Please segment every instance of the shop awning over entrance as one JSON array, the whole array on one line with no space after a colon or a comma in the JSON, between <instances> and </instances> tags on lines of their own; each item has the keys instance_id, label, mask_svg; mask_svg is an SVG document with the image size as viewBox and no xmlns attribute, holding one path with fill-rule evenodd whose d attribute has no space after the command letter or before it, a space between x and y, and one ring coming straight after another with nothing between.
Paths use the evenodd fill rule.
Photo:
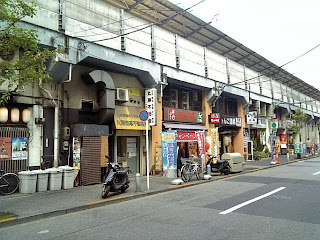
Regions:
<instances>
[{"instance_id":1,"label":"shop awning over entrance","mask_svg":"<svg viewBox=\"0 0 320 240\"><path fill-rule=\"evenodd\" d=\"M208 130L204 125L196 124L188 124L176 123L168 122L164 122L163 124L165 128L169 129L170 127L173 130L178 130L176 129L183 130Z\"/></svg>"},{"instance_id":2,"label":"shop awning over entrance","mask_svg":"<svg viewBox=\"0 0 320 240\"><path fill-rule=\"evenodd\" d=\"M234 126L222 126L218 128L219 134L224 135L232 135L236 133L238 133L239 129L238 127Z\"/></svg>"}]
</instances>

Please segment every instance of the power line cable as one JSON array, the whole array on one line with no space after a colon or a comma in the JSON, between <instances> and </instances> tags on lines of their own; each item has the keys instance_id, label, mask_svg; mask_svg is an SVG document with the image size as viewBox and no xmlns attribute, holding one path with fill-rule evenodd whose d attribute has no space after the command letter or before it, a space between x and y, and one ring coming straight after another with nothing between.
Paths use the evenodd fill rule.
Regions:
<instances>
[{"instance_id":1,"label":"power line cable","mask_svg":"<svg viewBox=\"0 0 320 240\"><path fill-rule=\"evenodd\" d=\"M83 37L88 37L101 35L110 34L118 34L109 30L109 32L108 32L97 34L88 35L76 36L74 37L80 37L78 38ZM122 30L128 30L144 26L149 25L147 26L151 25L148 23L144 23L146 24L136 25L138 26L129 27L125 29Z\"/></svg>"},{"instance_id":2,"label":"power line cable","mask_svg":"<svg viewBox=\"0 0 320 240\"><path fill-rule=\"evenodd\" d=\"M121 20L119 20L109 23L98 26L95 26L92 28L85 30L73 33L73 35L84 32L90 31L96 29L98 29L102 27L108 26L121 22ZM134 16L135 17L130 17L123 19L126 20L132 19L134 18L138 18ZM73 36L76 37L84 37L88 35L83 35L85 36Z\"/></svg>"},{"instance_id":3,"label":"power line cable","mask_svg":"<svg viewBox=\"0 0 320 240\"><path fill-rule=\"evenodd\" d=\"M279 67L280 68L281 68L295 61L305 55L309 53L315 49L320 46L320 44L317 44L317 45L304 53L297 57L284 64ZM229 85L231 86L236 85L243 82L247 82L255 79L259 77L258 75L257 77L255 77L242 81L237 82L232 84ZM274 66L268 66L270 67L263 69L266 70L270 68ZM273 73L275 74L274 71Z\"/></svg>"}]
</instances>

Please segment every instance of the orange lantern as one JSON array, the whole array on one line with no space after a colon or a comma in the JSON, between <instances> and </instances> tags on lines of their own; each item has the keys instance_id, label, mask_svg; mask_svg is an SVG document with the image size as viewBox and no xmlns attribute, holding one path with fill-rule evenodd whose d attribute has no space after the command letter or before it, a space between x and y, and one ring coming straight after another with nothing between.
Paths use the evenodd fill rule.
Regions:
<instances>
[{"instance_id":1,"label":"orange lantern","mask_svg":"<svg viewBox=\"0 0 320 240\"><path fill-rule=\"evenodd\" d=\"M205 144L205 148L207 152L210 148L210 146L209 142L206 141Z\"/></svg>"}]
</instances>

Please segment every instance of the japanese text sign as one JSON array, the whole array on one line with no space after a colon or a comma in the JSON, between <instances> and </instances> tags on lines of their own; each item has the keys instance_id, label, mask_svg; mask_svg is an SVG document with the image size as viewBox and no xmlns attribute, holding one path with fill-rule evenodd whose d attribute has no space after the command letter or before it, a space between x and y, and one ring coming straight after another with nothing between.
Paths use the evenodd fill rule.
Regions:
<instances>
[{"instance_id":1,"label":"japanese text sign","mask_svg":"<svg viewBox=\"0 0 320 240\"><path fill-rule=\"evenodd\" d=\"M150 89L145 90L145 107L147 111L149 114L149 120L150 126L154 126L157 125L157 114L156 106L157 94L157 90L154 88Z\"/></svg>"}]
</instances>

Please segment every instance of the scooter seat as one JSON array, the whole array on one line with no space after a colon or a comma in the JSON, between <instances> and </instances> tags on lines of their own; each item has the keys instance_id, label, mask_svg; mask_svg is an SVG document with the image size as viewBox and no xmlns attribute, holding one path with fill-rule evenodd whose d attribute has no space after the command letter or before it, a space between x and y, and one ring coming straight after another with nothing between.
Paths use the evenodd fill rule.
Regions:
<instances>
[{"instance_id":1,"label":"scooter seat","mask_svg":"<svg viewBox=\"0 0 320 240\"><path fill-rule=\"evenodd\" d=\"M222 160L218 160L217 163L220 164L227 162L227 160L223 159Z\"/></svg>"},{"instance_id":2,"label":"scooter seat","mask_svg":"<svg viewBox=\"0 0 320 240\"><path fill-rule=\"evenodd\" d=\"M119 175L126 175L128 173L129 169L128 168L124 168L117 171L118 176Z\"/></svg>"}]
</instances>

